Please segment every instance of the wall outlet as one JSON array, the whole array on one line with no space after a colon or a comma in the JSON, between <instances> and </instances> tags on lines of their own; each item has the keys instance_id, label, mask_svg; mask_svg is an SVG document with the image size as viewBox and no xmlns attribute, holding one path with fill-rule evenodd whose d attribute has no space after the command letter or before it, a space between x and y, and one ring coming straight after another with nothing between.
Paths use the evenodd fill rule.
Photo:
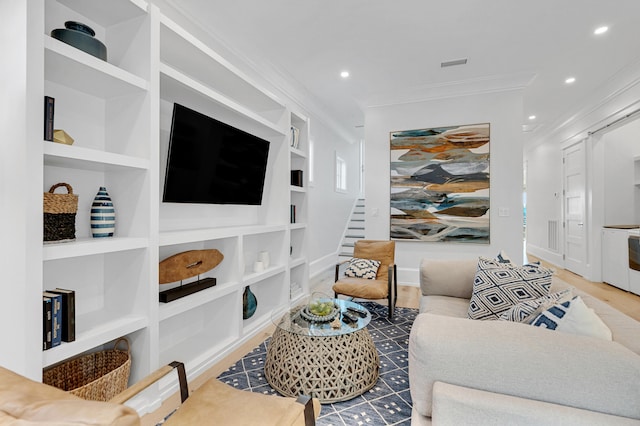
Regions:
<instances>
[{"instance_id":1,"label":"wall outlet","mask_svg":"<svg viewBox=\"0 0 640 426\"><path fill-rule=\"evenodd\" d=\"M506 208L502 207L500 208L498 213L500 217L508 217L509 215L509 208Z\"/></svg>"}]
</instances>

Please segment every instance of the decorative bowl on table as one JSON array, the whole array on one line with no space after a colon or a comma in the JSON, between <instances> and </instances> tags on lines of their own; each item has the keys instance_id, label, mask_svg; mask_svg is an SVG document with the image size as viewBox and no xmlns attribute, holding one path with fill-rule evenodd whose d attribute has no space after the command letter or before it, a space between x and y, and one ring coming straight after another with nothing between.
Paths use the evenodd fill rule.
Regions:
<instances>
[{"instance_id":1,"label":"decorative bowl on table","mask_svg":"<svg viewBox=\"0 0 640 426\"><path fill-rule=\"evenodd\" d=\"M308 304L303 307L300 312L301 316L308 321L315 322L327 322L333 320L340 311L340 309L332 298L322 294L314 293L311 298Z\"/></svg>"}]
</instances>

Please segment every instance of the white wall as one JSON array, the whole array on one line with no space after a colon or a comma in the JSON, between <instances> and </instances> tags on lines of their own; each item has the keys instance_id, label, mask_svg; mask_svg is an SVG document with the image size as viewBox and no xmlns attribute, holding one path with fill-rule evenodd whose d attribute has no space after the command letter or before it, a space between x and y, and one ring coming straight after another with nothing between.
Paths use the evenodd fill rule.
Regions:
<instances>
[{"instance_id":1,"label":"white wall","mask_svg":"<svg viewBox=\"0 0 640 426\"><path fill-rule=\"evenodd\" d=\"M527 157L527 252L558 265L562 263L562 241L558 241L558 250L553 250L549 248L548 234L547 230L549 220L557 220L560 227L562 223L562 151L560 145L547 144L536 147Z\"/></svg>"},{"instance_id":2,"label":"white wall","mask_svg":"<svg viewBox=\"0 0 640 426\"><path fill-rule=\"evenodd\" d=\"M425 257L440 258L476 257L482 255L493 257L503 248L517 262L522 261L523 245L522 184L523 180L523 136L520 123L522 115L522 92L518 90L508 91L370 108L366 110L365 126L366 152L365 156L366 172L366 237L373 239L389 239L389 196L390 192L389 163L389 135L391 131L480 123L490 123L490 171L491 175L490 244L454 243L433 243L396 241L396 263L399 269L398 283L417 285L420 260ZM507 208L509 216L498 217L498 208Z\"/></svg>"},{"instance_id":3,"label":"white wall","mask_svg":"<svg viewBox=\"0 0 640 426\"><path fill-rule=\"evenodd\" d=\"M604 225L640 224L640 205L639 188L634 185L634 157L640 156L640 118L621 127L606 133L598 142L604 145L604 158L599 161L604 161Z\"/></svg>"},{"instance_id":4,"label":"white wall","mask_svg":"<svg viewBox=\"0 0 640 426\"><path fill-rule=\"evenodd\" d=\"M314 154L312 160L314 164L314 181L309 190L309 243L310 275L312 276L335 265L342 235L359 191L359 145L348 141L342 138L328 127L321 123L311 122L311 139L314 145ZM347 193L340 193L335 191L335 157L336 153L347 162Z\"/></svg>"}]
</instances>

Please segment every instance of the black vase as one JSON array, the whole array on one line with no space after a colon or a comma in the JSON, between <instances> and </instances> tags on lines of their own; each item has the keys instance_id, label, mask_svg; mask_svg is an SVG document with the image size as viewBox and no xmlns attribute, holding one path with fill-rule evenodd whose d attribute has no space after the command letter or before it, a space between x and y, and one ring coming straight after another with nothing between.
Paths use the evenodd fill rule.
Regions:
<instances>
[{"instance_id":1,"label":"black vase","mask_svg":"<svg viewBox=\"0 0 640 426\"><path fill-rule=\"evenodd\" d=\"M64 29L53 29L50 36L77 48L85 52L105 61L107 60L107 47L101 42L94 38L95 34L94 30L87 25L74 21L66 21Z\"/></svg>"},{"instance_id":2,"label":"black vase","mask_svg":"<svg viewBox=\"0 0 640 426\"><path fill-rule=\"evenodd\" d=\"M250 290L249 286L244 288L243 297L243 319L247 319L254 315L257 308L257 300L255 295Z\"/></svg>"}]
</instances>

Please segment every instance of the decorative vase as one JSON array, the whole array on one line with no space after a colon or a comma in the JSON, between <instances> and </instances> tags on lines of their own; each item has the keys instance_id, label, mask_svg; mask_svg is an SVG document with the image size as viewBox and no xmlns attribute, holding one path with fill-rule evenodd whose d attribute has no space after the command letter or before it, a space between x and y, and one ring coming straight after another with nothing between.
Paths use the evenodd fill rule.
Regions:
<instances>
[{"instance_id":1,"label":"decorative vase","mask_svg":"<svg viewBox=\"0 0 640 426\"><path fill-rule=\"evenodd\" d=\"M243 319L247 319L254 315L257 308L257 300L255 295L250 290L249 286L244 288L243 299Z\"/></svg>"},{"instance_id":2,"label":"decorative vase","mask_svg":"<svg viewBox=\"0 0 640 426\"><path fill-rule=\"evenodd\" d=\"M51 36L63 42L105 61L107 60L107 47L101 42L94 38L95 32L92 28L85 24L74 21L66 21L64 29L55 29L51 31Z\"/></svg>"},{"instance_id":3,"label":"decorative vase","mask_svg":"<svg viewBox=\"0 0 640 426\"><path fill-rule=\"evenodd\" d=\"M262 251L258 253L258 260L262 262L265 269L269 267L270 265L270 256L268 251Z\"/></svg>"},{"instance_id":4,"label":"decorative vase","mask_svg":"<svg viewBox=\"0 0 640 426\"><path fill-rule=\"evenodd\" d=\"M114 235L115 225L115 210L109 194L107 192L105 187L100 187L100 188L93 201L90 214L90 223L92 234L94 238L111 237Z\"/></svg>"}]
</instances>

